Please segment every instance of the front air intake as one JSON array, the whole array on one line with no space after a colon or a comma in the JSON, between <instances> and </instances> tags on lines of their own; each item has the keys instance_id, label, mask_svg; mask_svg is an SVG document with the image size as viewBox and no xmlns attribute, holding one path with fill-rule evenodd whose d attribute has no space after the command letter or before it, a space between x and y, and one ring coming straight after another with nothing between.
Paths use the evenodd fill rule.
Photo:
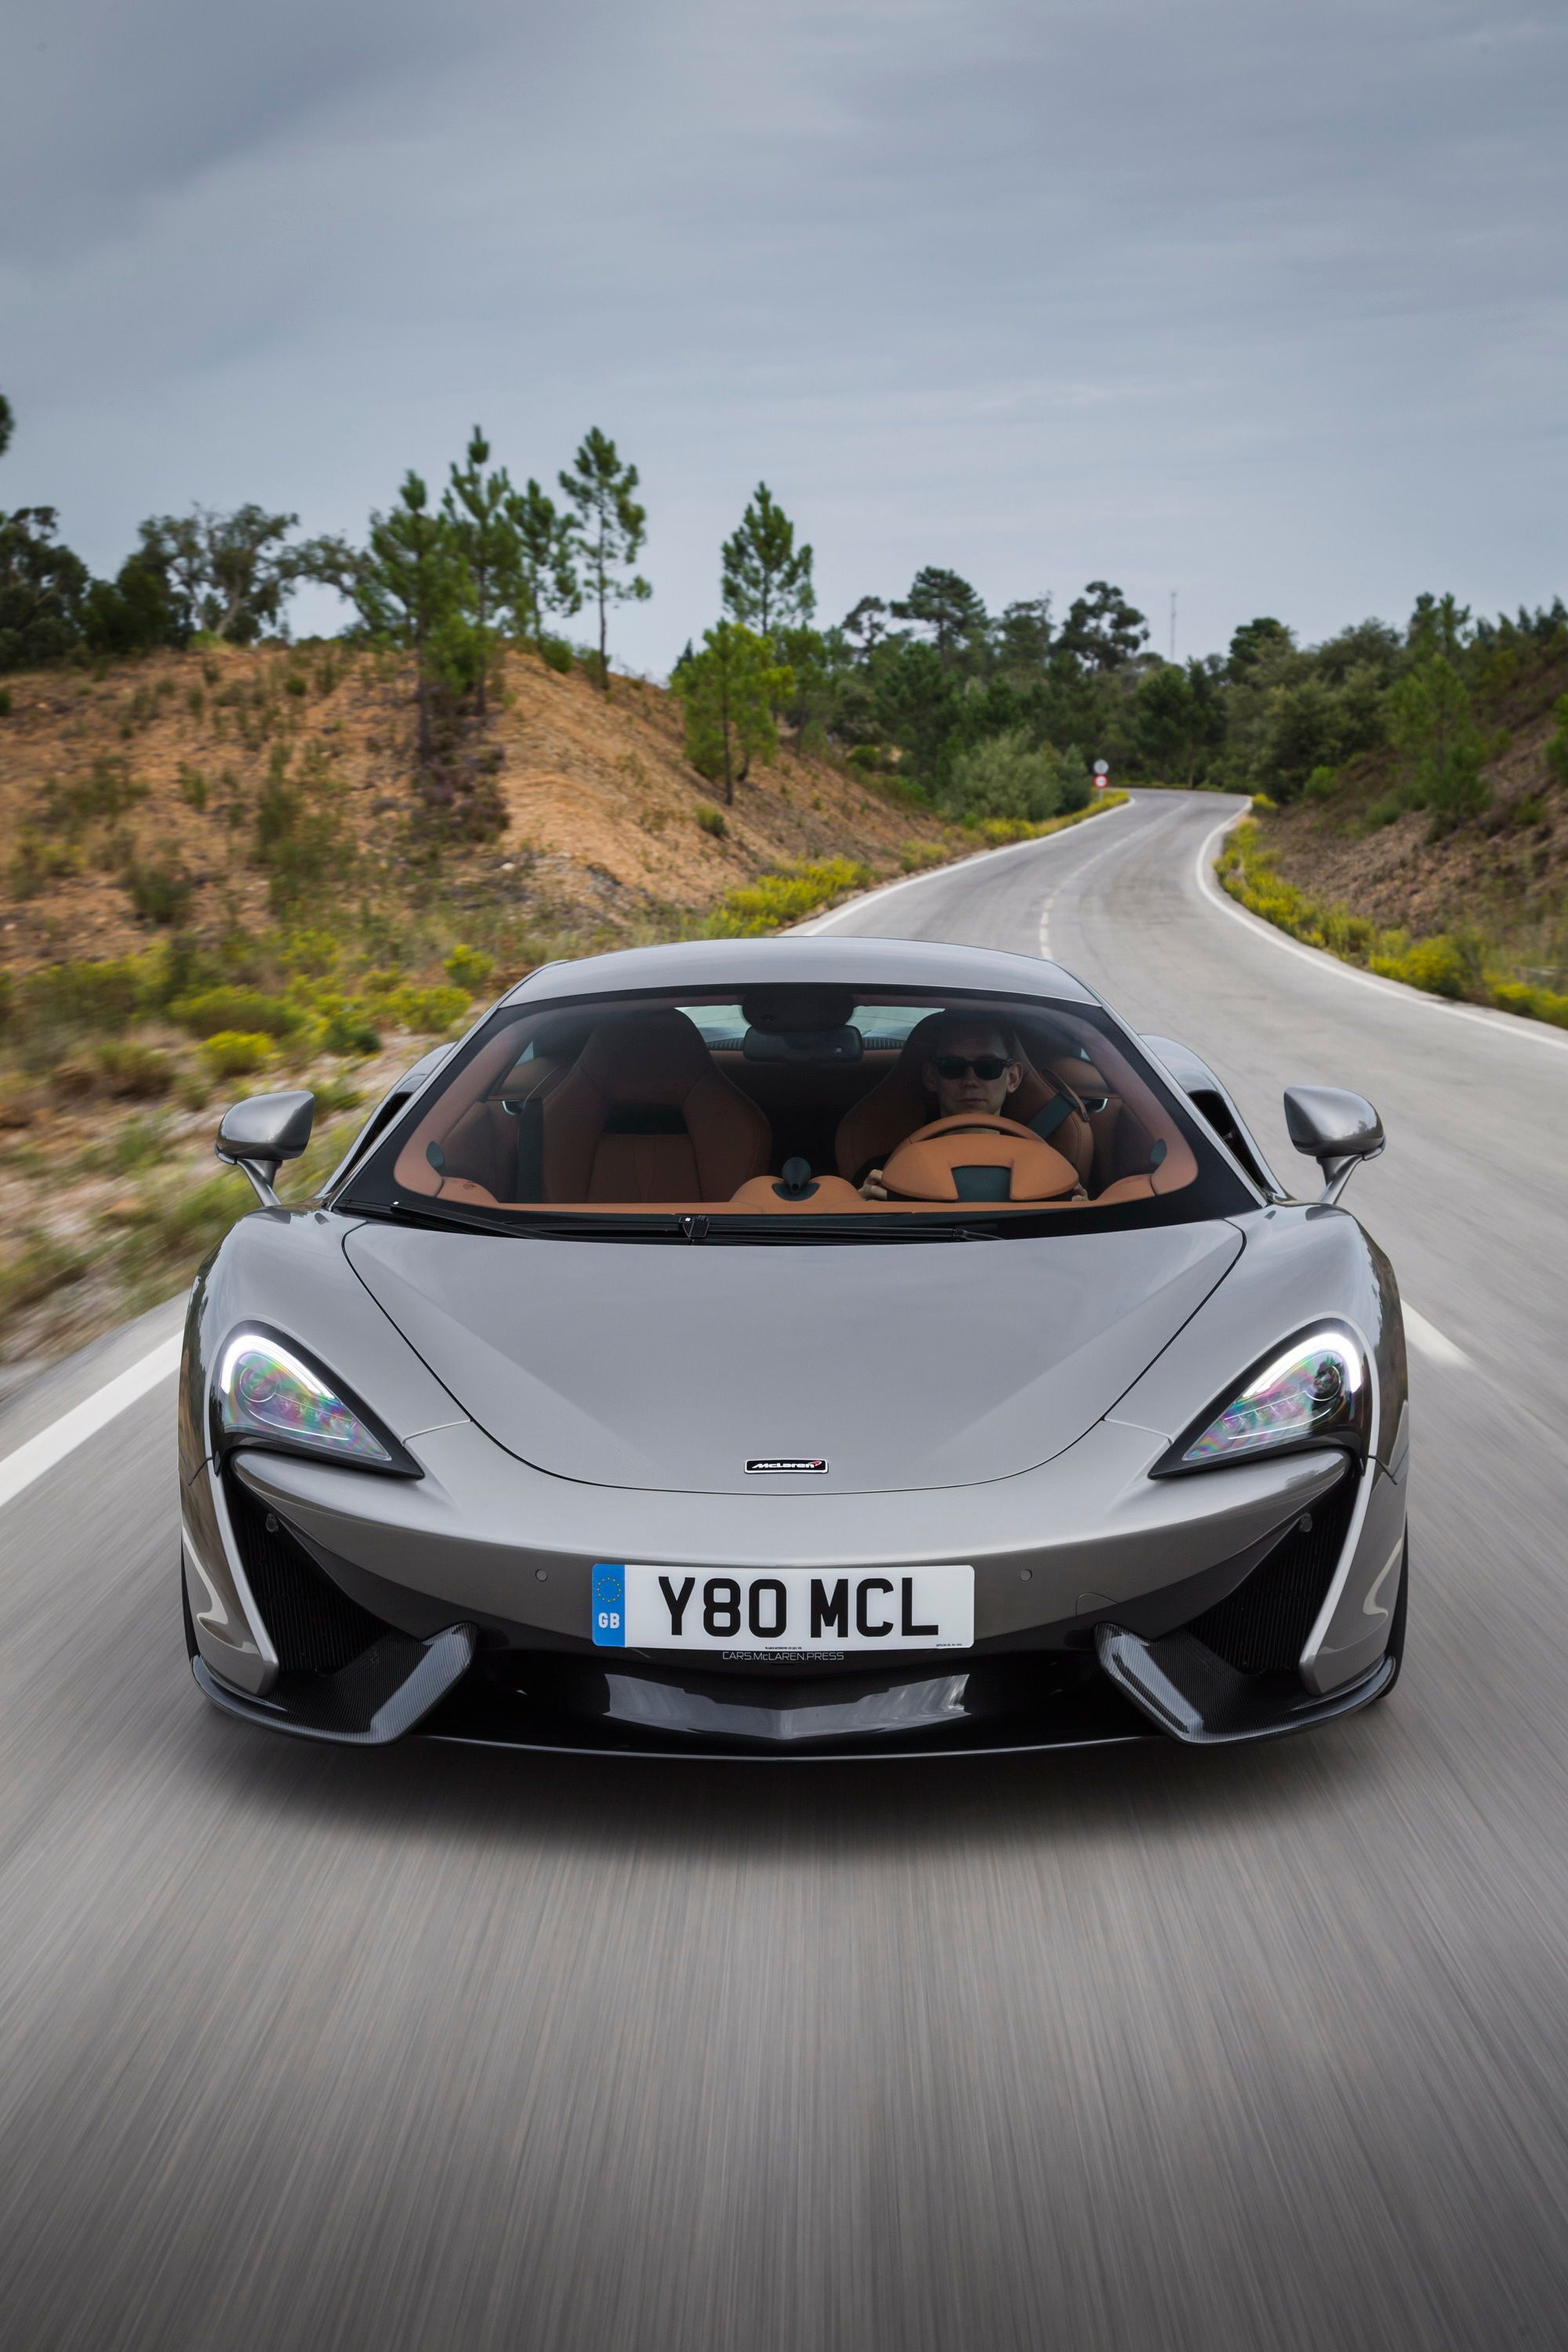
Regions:
<instances>
[{"instance_id":1,"label":"front air intake","mask_svg":"<svg viewBox=\"0 0 1568 2352\"><path fill-rule=\"evenodd\" d=\"M231 1473L225 1479L226 1499L247 1581L283 1670L333 1674L359 1658L387 1629L327 1577L285 1525Z\"/></svg>"},{"instance_id":2,"label":"front air intake","mask_svg":"<svg viewBox=\"0 0 1568 2352\"><path fill-rule=\"evenodd\" d=\"M1247 1674L1293 1669L1297 1664L1337 1569L1355 1503L1358 1479L1349 1470L1333 1490L1301 1517L1233 1592L1193 1622L1188 1630L1235 1670Z\"/></svg>"}]
</instances>

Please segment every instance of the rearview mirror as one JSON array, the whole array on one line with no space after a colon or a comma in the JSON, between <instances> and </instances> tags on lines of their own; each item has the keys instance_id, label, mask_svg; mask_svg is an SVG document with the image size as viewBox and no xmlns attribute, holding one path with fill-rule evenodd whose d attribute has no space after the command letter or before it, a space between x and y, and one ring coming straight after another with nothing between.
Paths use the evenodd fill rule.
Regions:
<instances>
[{"instance_id":1,"label":"rearview mirror","mask_svg":"<svg viewBox=\"0 0 1568 2352\"><path fill-rule=\"evenodd\" d=\"M264 1206L278 1205L273 1183L281 1163L300 1157L309 1145L313 1121L314 1097L311 1092L289 1090L252 1097L232 1106L221 1120L216 1145L216 1157L244 1171Z\"/></svg>"},{"instance_id":2,"label":"rearview mirror","mask_svg":"<svg viewBox=\"0 0 1568 2352\"><path fill-rule=\"evenodd\" d=\"M1336 1203L1357 1163L1378 1154L1385 1148L1385 1138L1380 1116L1367 1099L1343 1089L1308 1086L1287 1087L1283 1093L1287 1130L1294 1148L1319 1161L1326 1181L1321 1201Z\"/></svg>"}]
</instances>

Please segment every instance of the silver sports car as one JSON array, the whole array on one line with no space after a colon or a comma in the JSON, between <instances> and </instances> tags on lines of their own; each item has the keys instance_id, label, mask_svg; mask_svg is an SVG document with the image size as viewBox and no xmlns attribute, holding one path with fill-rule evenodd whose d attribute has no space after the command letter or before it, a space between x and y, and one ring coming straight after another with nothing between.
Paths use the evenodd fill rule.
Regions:
<instances>
[{"instance_id":1,"label":"silver sports car","mask_svg":"<svg viewBox=\"0 0 1568 2352\"><path fill-rule=\"evenodd\" d=\"M1289 1136L1322 1170L1319 1198L1292 1199L1273 1176L1220 1079L1183 1045L1134 1034L1088 988L1050 962L950 945L827 937L686 943L542 968L392 1089L315 1201L280 1207L272 1181L309 1140L310 1095L253 1097L226 1114L217 1144L259 1196L200 1273L191 1302L180 1402L184 1610L195 1676L210 1700L247 1721L313 1739L374 1745L410 1733L522 1747L666 1756L912 1757L1164 1736L1193 1744L1273 1737L1364 1706L1392 1686L1404 1644L1409 1424L1402 1317L1390 1265L1340 1199L1355 1162L1383 1148L1378 1116L1361 1097L1314 1086L1286 1092Z\"/></svg>"}]
</instances>

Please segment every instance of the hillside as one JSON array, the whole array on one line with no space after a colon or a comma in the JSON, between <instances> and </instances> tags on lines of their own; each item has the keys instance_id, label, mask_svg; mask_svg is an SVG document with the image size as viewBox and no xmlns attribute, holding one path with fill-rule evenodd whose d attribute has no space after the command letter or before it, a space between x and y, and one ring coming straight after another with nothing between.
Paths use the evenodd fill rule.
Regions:
<instances>
[{"instance_id":1,"label":"hillside","mask_svg":"<svg viewBox=\"0 0 1568 2352\"><path fill-rule=\"evenodd\" d=\"M0 727L0 837L7 845L9 898L0 919L0 954L15 971L61 959L118 957L146 942L163 914L201 940L265 929L282 911L342 909L347 898L429 905L433 892L482 913L520 940L529 929L616 936L700 919L729 887L789 861L836 856L896 864L901 843L943 833L931 814L900 804L841 765L784 753L739 787L721 837L697 822L716 792L684 761L679 706L654 685L615 677L608 699L579 672L560 676L527 653L505 655L500 698L481 740L505 807L505 831L480 849L444 848L437 864L416 831L410 679L403 659L321 646L157 655L91 674L58 669L13 675ZM270 782L295 793L298 854L281 861L257 835Z\"/></svg>"},{"instance_id":2,"label":"hillside","mask_svg":"<svg viewBox=\"0 0 1568 2352\"><path fill-rule=\"evenodd\" d=\"M0 1395L49 1357L174 1290L250 1200L244 1178L214 1168L211 1140L223 1103L257 1087L305 1083L318 1095L318 1138L292 1181L296 1197L321 1181L374 1097L430 1041L464 1025L475 1006L545 958L726 926L767 928L851 887L983 845L896 787L789 749L738 786L732 809L685 761L680 709L657 687L616 677L607 698L586 677L510 651L488 726L473 739L500 793L499 831L478 845L433 838L417 802L409 674L401 660L321 645L162 654L119 666L12 674L0 698Z\"/></svg>"},{"instance_id":3,"label":"hillside","mask_svg":"<svg viewBox=\"0 0 1568 2352\"><path fill-rule=\"evenodd\" d=\"M1257 845L1277 875L1314 904L1413 939L1456 940L1475 974L1477 995L1487 993L1486 975L1560 992L1568 988L1568 778L1548 759L1548 746L1559 738L1559 699L1568 692L1568 656L1537 664L1483 701L1479 714L1488 736L1484 807L1457 824L1438 824L1426 809L1403 805L1400 766L1389 749L1363 754L1342 768L1332 791L1261 816Z\"/></svg>"}]
</instances>

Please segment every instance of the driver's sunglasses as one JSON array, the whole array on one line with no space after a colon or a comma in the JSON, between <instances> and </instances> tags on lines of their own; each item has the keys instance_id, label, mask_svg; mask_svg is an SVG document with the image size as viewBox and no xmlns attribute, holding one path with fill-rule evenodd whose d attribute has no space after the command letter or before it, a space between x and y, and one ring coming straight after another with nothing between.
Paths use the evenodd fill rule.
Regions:
<instances>
[{"instance_id":1,"label":"driver's sunglasses","mask_svg":"<svg viewBox=\"0 0 1568 2352\"><path fill-rule=\"evenodd\" d=\"M993 1083L1003 1076L1010 1066L1006 1057L987 1055L971 1058L949 1055L935 1057L935 1067L942 1079L951 1082L959 1080L971 1071L984 1083Z\"/></svg>"}]
</instances>

